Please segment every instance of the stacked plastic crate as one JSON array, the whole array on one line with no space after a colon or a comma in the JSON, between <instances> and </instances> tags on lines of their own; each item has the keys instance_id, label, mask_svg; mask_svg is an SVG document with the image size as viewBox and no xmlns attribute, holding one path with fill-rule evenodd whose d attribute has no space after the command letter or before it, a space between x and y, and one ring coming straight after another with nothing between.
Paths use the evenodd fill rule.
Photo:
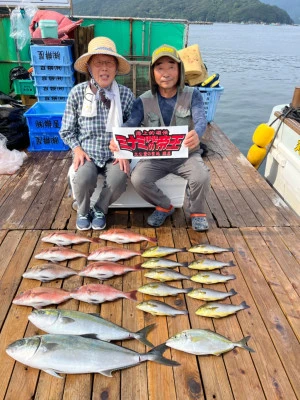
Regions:
<instances>
[{"instance_id":1,"label":"stacked plastic crate","mask_svg":"<svg viewBox=\"0 0 300 400\"><path fill-rule=\"evenodd\" d=\"M75 78L73 64L72 48L68 45L42 45L32 44L30 48L34 82L36 90L36 95L39 101L31 107L25 114L29 128L30 144L29 151L54 151L69 150L69 147L64 144L60 137L59 132L67 98L69 93L75 82Z\"/></svg>"}]
</instances>

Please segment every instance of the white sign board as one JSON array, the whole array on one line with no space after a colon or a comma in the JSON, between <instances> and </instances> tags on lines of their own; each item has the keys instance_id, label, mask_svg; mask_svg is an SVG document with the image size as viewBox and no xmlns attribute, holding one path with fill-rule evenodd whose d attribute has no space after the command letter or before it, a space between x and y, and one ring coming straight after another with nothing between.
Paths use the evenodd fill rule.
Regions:
<instances>
[{"instance_id":1,"label":"white sign board","mask_svg":"<svg viewBox=\"0 0 300 400\"><path fill-rule=\"evenodd\" d=\"M114 153L115 158L123 158L127 159L138 158L188 158L188 148L182 144L188 131L188 126L169 126L167 127L133 127L129 128L125 127L113 127L113 136L119 147L120 151Z\"/></svg>"},{"instance_id":2,"label":"white sign board","mask_svg":"<svg viewBox=\"0 0 300 400\"><path fill-rule=\"evenodd\" d=\"M41 7L53 7L53 8L57 7L61 7L70 8L71 0L44 0L46 1L40 0L30 0L30 3L38 8ZM3 6L17 7L18 6L22 8L22 5L24 8L24 5L28 5L29 4L23 1L13 0L0 0L0 7Z\"/></svg>"}]
</instances>

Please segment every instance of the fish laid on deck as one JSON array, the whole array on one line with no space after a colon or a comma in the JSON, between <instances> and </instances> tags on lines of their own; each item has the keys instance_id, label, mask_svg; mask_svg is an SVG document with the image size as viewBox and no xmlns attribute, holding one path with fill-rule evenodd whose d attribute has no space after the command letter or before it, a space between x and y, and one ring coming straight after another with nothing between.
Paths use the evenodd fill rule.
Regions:
<instances>
[{"instance_id":1,"label":"fish laid on deck","mask_svg":"<svg viewBox=\"0 0 300 400\"><path fill-rule=\"evenodd\" d=\"M65 246L74 244L89 243L99 243L102 241L98 238L90 238L71 233L65 232L54 232L47 235L41 239L44 242L55 244L59 246Z\"/></svg>"},{"instance_id":2,"label":"fish laid on deck","mask_svg":"<svg viewBox=\"0 0 300 400\"><path fill-rule=\"evenodd\" d=\"M162 246L152 246L154 247L150 247L147 249L142 253L142 257L162 257L173 254L179 252L184 252L188 250L185 248L164 247Z\"/></svg>"},{"instance_id":3,"label":"fish laid on deck","mask_svg":"<svg viewBox=\"0 0 300 400\"><path fill-rule=\"evenodd\" d=\"M154 282L143 285L139 288L138 289L139 292L150 295L155 296L174 296L178 294L185 293L187 293L193 290L193 288L179 288L162 283Z\"/></svg>"},{"instance_id":4,"label":"fish laid on deck","mask_svg":"<svg viewBox=\"0 0 300 400\"><path fill-rule=\"evenodd\" d=\"M70 293L71 298L73 298L82 301L93 304L97 304L102 303L108 301L112 301L120 298L124 298L136 301L137 300L136 296L137 290L127 292L123 292L111 286L106 285L102 284L87 284L73 290Z\"/></svg>"},{"instance_id":5,"label":"fish laid on deck","mask_svg":"<svg viewBox=\"0 0 300 400\"><path fill-rule=\"evenodd\" d=\"M196 274L191 277L191 280L198 283L211 284L225 282L236 279L236 277L234 274L228 275L223 275L218 273L206 271L204 271Z\"/></svg>"},{"instance_id":6,"label":"fish laid on deck","mask_svg":"<svg viewBox=\"0 0 300 400\"><path fill-rule=\"evenodd\" d=\"M127 259L137 255L141 255L140 251L135 251L127 249L114 247L106 246L108 247L102 247L97 250L96 250L89 254L88 259L88 260L97 261L118 261L123 259Z\"/></svg>"},{"instance_id":7,"label":"fish laid on deck","mask_svg":"<svg viewBox=\"0 0 300 400\"><path fill-rule=\"evenodd\" d=\"M234 314L239 311L246 309L251 307L247 305L245 301L243 301L240 305L226 304L225 303L211 302L203 305L197 309L195 313L198 315L206 317L219 318Z\"/></svg>"},{"instance_id":8,"label":"fish laid on deck","mask_svg":"<svg viewBox=\"0 0 300 400\"><path fill-rule=\"evenodd\" d=\"M165 303L157 300L150 300L139 303L136 307L141 310L149 313L156 316L169 316L184 315L188 314L188 310L180 310Z\"/></svg>"},{"instance_id":9,"label":"fish laid on deck","mask_svg":"<svg viewBox=\"0 0 300 400\"><path fill-rule=\"evenodd\" d=\"M164 365L173 366L180 365L176 362L162 356L167 347L164 343L154 348L147 353L138 353L132 350L104 341L72 335L55 335L47 334L20 339L10 344L6 350L7 354L16 360L24 364L34 368L40 369L47 373L56 377L60 377L59 373L68 374L100 373L106 376L112 377L112 371L134 366L148 360L160 363Z\"/></svg>"},{"instance_id":10,"label":"fish laid on deck","mask_svg":"<svg viewBox=\"0 0 300 400\"><path fill-rule=\"evenodd\" d=\"M234 342L223 336L217 333L210 330L204 329L190 329L177 334L166 341L166 345L172 348L185 352L196 355L214 355L218 356L221 354L229 351L236 347L239 347L249 351L250 352L254 352L254 350L247 346L250 336L245 337L239 341Z\"/></svg>"},{"instance_id":11,"label":"fish laid on deck","mask_svg":"<svg viewBox=\"0 0 300 400\"><path fill-rule=\"evenodd\" d=\"M50 287L37 287L28 290L16 296L13 300L13 304L19 305L30 306L37 309L52 304L59 304L71 298L70 292L66 291L62 289Z\"/></svg>"},{"instance_id":12,"label":"fish laid on deck","mask_svg":"<svg viewBox=\"0 0 300 400\"><path fill-rule=\"evenodd\" d=\"M163 282L167 281L182 280L191 280L190 276L188 276L184 275L179 272L165 268L158 268L149 271L144 274L145 277L158 280Z\"/></svg>"},{"instance_id":13,"label":"fish laid on deck","mask_svg":"<svg viewBox=\"0 0 300 400\"><path fill-rule=\"evenodd\" d=\"M211 301L222 300L229 297L234 295L238 293L233 289L232 289L228 292L224 292L211 289L203 288L197 288L199 289L195 289L187 294L190 297L206 301Z\"/></svg>"},{"instance_id":14,"label":"fish laid on deck","mask_svg":"<svg viewBox=\"0 0 300 400\"><path fill-rule=\"evenodd\" d=\"M144 268L161 268L159 267L166 268L185 267L189 266L188 265L188 262L182 262L182 263L175 261L163 258L152 258L150 259L145 261L140 265Z\"/></svg>"},{"instance_id":15,"label":"fish laid on deck","mask_svg":"<svg viewBox=\"0 0 300 400\"><path fill-rule=\"evenodd\" d=\"M35 326L50 334L56 334L83 335L106 341L119 340L135 339L150 347L155 347L147 340L147 336L151 330L155 327L154 323L136 332L132 332L103 318L99 315L85 313L73 310L54 309L33 310L28 318Z\"/></svg>"},{"instance_id":16,"label":"fish laid on deck","mask_svg":"<svg viewBox=\"0 0 300 400\"><path fill-rule=\"evenodd\" d=\"M73 249L62 247L52 247L43 250L35 256L36 259L40 259L49 261L54 262L58 262L66 260L68 260L81 257L87 257L87 255L83 253Z\"/></svg>"},{"instance_id":17,"label":"fish laid on deck","mask_svg":"<svg viewBox=\"0 0 300 400\"><path fill-rule=\"evenodd\" d=\"M41 265L28 269L22 276L25 278L38 280L42 282L46 282L51 281L57 279L63 279L77 274L77 272L70 268L60 264L52 263L49 263Z\"/></svg>"},{"instance_id":18,"label":"fish laid on deck","mask_svg":"<svg viewBox=\"0 0 300 400\"><path fill-rule=\"evenodd\" d=\"M201 270L209 270L220 269L224 267L230 267L235 266L234 262L232 261L228 262L224 262L211 259L201 259L193 261L189 265L188 263L188 268L192 269Z\"/></svg>"},{"instance_id":19,"label":"fish laid on deck","mask_svg":"<svg viewBox=\"0 0 300 400\"><path fill-rule=\"evenodd\" d=\"M110 278L114 276L118 276L134 271L143 270L140 264L133 266L125 265L113 262L107 261L97 261L99 262L94 262L87 265L83 270L78 273L79 276L89 277L101 280L105 280Z\"/></svg>"},{"instance_id":20,"label":"fish laid on deck","mask_svg":"<svg viewBox=\"0 0 300 400\"><path fill-rule=\"evenodd\" d=\"M134 243L143 241L147 241L155 243L157 243L157 239L155 238L139 234L127 229L116 228L114 229L110 229L100 234L100 239L110 241L121 244L126 243Z\"/></svg>"},{"instance_id":21,"label":"fish laid on deck","mask_svg":"<svg viewBox=\"0 0 300 400\"><path fill-rule=\"evenodd\" d=\"M189 252L201 254L211 254L225 252L232 252L235 250L232 248L224 248L212 245L206 244L200 244L193 246L189 249L188 250Z\"/></svg>"}]
</instances>

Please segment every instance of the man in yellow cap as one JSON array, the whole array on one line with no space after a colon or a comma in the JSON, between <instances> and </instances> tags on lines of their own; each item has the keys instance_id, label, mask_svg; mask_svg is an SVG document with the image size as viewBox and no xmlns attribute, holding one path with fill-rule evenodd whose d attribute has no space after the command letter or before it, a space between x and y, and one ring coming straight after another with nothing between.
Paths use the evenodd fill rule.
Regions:
<instances>
[{"instance_id":1,"label":"man in yellow cap","mask_svg":"<svg viewBox=\"0 0 300 400\"><path fill-rule=\"evenodd\" d=\"M74 66L77 71L88 75L89 80L73 87L69 94L64 112L60 134L64 142L73 150L73 162L69 172L69 176L73 194L77 203L77 218L76 225L78 230L87 230L91 228L98 230L104 229L106 225L106 216L109 205L116 201L126 189L127 177L129 170L128 160L120 160L119 166L113 163L113 155L109 148L109 143L112 137L112 127L122 125L129 117L134 99L134 95L131 90L115 81L115 76L130 73L130 64L126 59L117 53L115 43L107 37L96 37L90 41L87 52L77 59ZM104 177L104 183L98 198L92 209L90 199L96 187L99 173Z\"/></svg>"},{"instance_id":2,"label":"man in yellow cap","mask_svg":"<svg viewBox=\"0 0 300 400\"><path fill-rule=\"evenodd\" d=\"M202 96L198 90L184 85L184 66L177 51L174 47L165 44L153 51L150 67L150 85L151 89L142 95L135 101L130 119L122 126L131 127L136 127L141 125L147 127L171 126L188 125L188 132L183 144L188 147L189 153L188 158L161 158L141 159L137 164L132 173L131 180L135 189L142 198L156 207L155 211L147 219L148 224L154 227L161 226L167 217L173 214L174 208L169 199L156 184L157 181L170 173L180 176L187 180L187 187L190 215L193 229L197 231L204 231L208 229L208 224L205 212L205 200L210 187L210 178L209 171L201 158L200 139L205 131L207 124ZM111 141L110 148L113 152L119 150L116 142Z\"/></svg>"}]
</instances>

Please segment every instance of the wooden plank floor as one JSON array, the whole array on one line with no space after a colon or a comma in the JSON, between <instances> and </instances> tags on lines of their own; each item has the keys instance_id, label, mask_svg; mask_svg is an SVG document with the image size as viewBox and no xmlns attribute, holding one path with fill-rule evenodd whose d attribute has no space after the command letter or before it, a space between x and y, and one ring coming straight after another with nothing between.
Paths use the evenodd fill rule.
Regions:
<instances>
[{"instance_id":1,"label":"wooden plank floor","mask_svg":"<svg viewBox=\"0 0 300 400\"><path fill-rule=\"evenodd\" d=\"M150 362L113 373L112 379L99 374L69 375L59 379L16 362L4 352L7 345L17 339L43 333L27 320L32 308L13 305L12 301L16 294L41 284L37 281L21 278L25 270L43 262L33 258L41 249L52 245L41 242L41 238L52 230L75 231L76 214L71 208L72 199L69 197L66 176L71 160L69 153L30 153L27 161L17 174L0 178L0 399L11 400L102 399L120 400L253 399L300 399L300 301L300 220L246 160L215 124L210 124L205 138L210 150L205 160L211 171L212 189L207 200L207 210L211 228L206 234L192 231L187 213L182 209L177 209L171 219L162 227L154 229L147 226L146 219L152 209L111 209L108 218L108 226L126 227L157 238L159 245L188 248L197 243L208 242L215 245L234 248L234 252L216 255L215 259L235 262L236 266L222 270L222 274L236 274L236 279L224 284L209 285L213 289L224 290L235 289L238 294L226 301L237 305L244 301L251 307L229 317L213 320L194 314L202 302L183 295L164 298L165 302L181 309L188 309L189 314L175 317L156 317L136 309L136 303L126 299L104 304L98 306L72 300L58 306L63 309L72 309L87 312L98 312L105 318L134 331L153 323L157 325L148 337L156 346L184 329L197 328L213 330L235 341L245 336L252 336L248 343L256 352L251 353L239 348L220 356L196 356L175 350L167 350L164 355L177 361L182 365L173 368ZM144 278L144 271L137 271L105 282L123 291L136 289L151 279ZM69 290L96 280L75 275L67 279L42 284L43 286L60 287ZM139 352L150 350L137 341L131 340L118 343ZM79 272L84 266L87 260L81 258L63 263ZM188 252L168 257L188 262L201 257ZM100 246L95 244L83 244L72 247L88 253ZM201 287L200 284L186 280L170 284L180 287ZM143 250L149 243L123 245L129 249ZM142 258L138 256L124 262L130 265L138 264ZM185 268L179 268L184 275L192 275L196 273ZM151 297L138 293L138 302ZM96 232L80 232L80 234L97 236Z\"/></svg>"}]
</instances>

